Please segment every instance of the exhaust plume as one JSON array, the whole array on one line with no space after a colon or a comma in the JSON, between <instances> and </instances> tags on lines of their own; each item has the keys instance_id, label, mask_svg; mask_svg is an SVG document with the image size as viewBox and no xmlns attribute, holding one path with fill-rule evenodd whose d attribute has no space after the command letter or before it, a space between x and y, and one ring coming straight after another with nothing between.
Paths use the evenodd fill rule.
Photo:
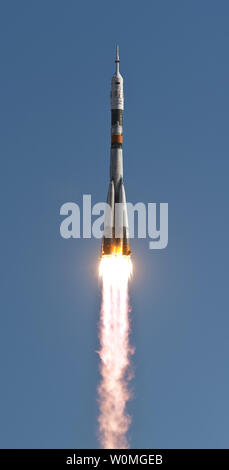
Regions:
<instances>
[{"instance_id":1,"label":"exhaust plume","mask_svg":"<svg viewBox=\"0 0 229 470\"><path fill-rule=\"evenodd\" d=\"M129 447L126 436L131 420L130 416L126 413L126 404L130 397L130 393L128 389L128 382L131 378L130 373L130 355L134 353L130 346L129 339L130 328L129 313L130 312L128 290L128 282L132 272L132 263L130 257L119 254L115 254L102 257L99 270L102 281L102 300L100 320L100 332L99 332L101 348L99 352L101 363L101 382L98 388L100 409L99 422L100 439L102 447L106 449L124 449Z\"/></svg>"}]
</instances>

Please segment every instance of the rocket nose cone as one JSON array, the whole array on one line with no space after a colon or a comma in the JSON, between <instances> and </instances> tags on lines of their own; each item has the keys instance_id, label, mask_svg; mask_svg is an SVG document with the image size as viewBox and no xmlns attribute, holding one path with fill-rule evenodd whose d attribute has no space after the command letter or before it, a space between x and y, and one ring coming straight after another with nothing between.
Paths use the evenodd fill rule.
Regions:
<instances>
[{"instance_id":1,"label":"rocket nose cone","mask_svg":"<svg viewBox=\"0 0 229 470\"><path fill-rule=\"evenodd\" d=\"M119 72L119 61L120 63L119 56L119 47L117 44L116 49L116 57L115 61L116 65L116 73L118 76Z\"/></svg>"},{"instance_id":2,"label":"rocket nose cone","mask_svg":"<svg viewBox=\"0 0 229 470\"><path fill-rule=\"evenodd\" d=\"M119 61L119 47L117 44L116 49L116 61Z\"/></svg>"}]
</instances>

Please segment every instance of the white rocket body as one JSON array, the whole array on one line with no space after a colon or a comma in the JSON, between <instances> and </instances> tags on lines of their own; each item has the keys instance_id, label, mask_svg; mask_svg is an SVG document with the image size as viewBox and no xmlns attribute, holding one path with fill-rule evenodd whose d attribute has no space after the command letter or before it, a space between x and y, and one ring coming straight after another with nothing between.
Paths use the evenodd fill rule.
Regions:
<instances>
[{"instance_id":1,"label":"white rocket body","mask_svg":"<svg viewBox=\"0 0 229 470\"><path fill-rule=\"evenodd\" d=\"M123 138L123 118L124 104L123 79L119 71L119 51L117 46L116 55L116 71L112 78L110 99L111 109L111 142L110 165L110 181L107 199L110 208L105 215L104 234L102 248L102 255L107 255L118 252L124 255L130 255L129 237L128 230L128 222L125 191L123 181L123 152L122 148Z\"/></svg>"}]
</instances>

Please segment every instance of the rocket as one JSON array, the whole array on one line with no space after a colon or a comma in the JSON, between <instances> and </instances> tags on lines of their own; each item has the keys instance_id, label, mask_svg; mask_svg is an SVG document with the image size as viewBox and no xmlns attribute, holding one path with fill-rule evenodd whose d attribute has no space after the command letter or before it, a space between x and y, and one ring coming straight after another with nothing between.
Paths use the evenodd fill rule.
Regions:
<instances>
[{"instance_id":1,"label":"rocket","mask_svg":"<svg viewBox=\"0 0 229 470\"><path fill-rule=\"evenodd\" d=\"M111 82L110 104L111 106L111 138L110 161L110 180L107 198L107 203L104 224L104 232L102 244L101 255L110 255L119 253L127 256L131 254L129 239L128 218L127 213L126 198L123 180L123 151L122 147L123 141L123 117L124 105L123 78L120 73L119 68L119 48L117 45L116 50L116 60L115 58L116 69Z\"/></svg>"}]
</instances>

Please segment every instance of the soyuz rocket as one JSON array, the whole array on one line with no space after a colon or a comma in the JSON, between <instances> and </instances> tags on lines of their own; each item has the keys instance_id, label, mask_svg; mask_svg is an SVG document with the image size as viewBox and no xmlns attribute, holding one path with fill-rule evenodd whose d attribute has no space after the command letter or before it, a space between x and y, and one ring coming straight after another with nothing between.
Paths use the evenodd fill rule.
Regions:
<instances>
[{"instance_id":1,"label":"soyuz rocket","mask_svg":"<svg viewBox=\"0 0 229 470\"><path fill-rule=\"evenodd\" d=\"M102 244L101 255L121 254L127 256L131 254L129 239L128 221L125 192L123 180L123 153L122 149L123 139L123 118L124 104L123 79L119 71L119 48L117 45L116 50L116 57L115 62L116 66L116 70L112 78L111 85L110 101L111 109L111 138L110 161L110 180L107 198L107 209L105 213L104 232Z\"/></svg>"}]
</instances>

